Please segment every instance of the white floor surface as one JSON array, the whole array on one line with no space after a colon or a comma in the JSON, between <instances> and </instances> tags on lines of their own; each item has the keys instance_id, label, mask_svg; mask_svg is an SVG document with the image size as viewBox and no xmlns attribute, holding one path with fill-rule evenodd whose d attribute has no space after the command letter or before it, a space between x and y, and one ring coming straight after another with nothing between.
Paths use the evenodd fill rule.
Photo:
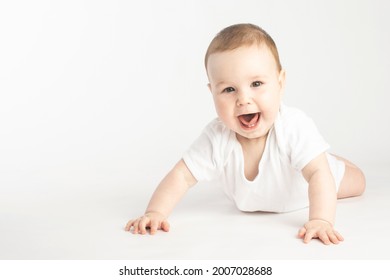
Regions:
<instances>
[{"instance_id":1,"label":"white floor surface","mask_svg":"<svg viewBox=\"0 0 390 280\"><path fill-rule=\"evenodd\" d=\"M133 235L123 230L127 220L142 213L149 199L149 194L134 193L131 188L123 188L124 192L110 192L109 186L101 186L94 191L90 189L83 192L70 188L69 193L47 192L39 197L32 191L21 194L8 189L2 188L0 199L0 259L201 259L390 259L390 187L390 166L369 166L364 168L367 178L367 190L363 197L339 200L337 214L337 228L345 238L343 244L326 246L316 240L305 246L296 236L297 231L307 218L307 209L284 214L258 213L242 213L225 197L221 190L213 186L200 185L192 189L170 217L171 231L167 233L159 231L155 236L145 235Z\"/></svg>"}]
</instances>

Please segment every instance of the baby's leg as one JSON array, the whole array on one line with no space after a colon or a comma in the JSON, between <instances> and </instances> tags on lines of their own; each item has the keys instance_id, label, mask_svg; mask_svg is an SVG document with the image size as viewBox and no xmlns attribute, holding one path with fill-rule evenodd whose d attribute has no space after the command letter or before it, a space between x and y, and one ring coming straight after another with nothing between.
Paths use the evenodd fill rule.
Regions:
<instances>
[{"instance_id":1,"label":"baby's leg","mask_svg":"<svg viewBox=\"0 0 390 280\"><path fill-rule=\"evenodd\" d=\"M345 164L345 171L343 179L341 181L337 196L338 199L345 198L362 195L365 189L366 182L365 181L365 177L362 171L355 165L349 161L336 155L332 155L338 159L343 161Z\"/></svg>"}]
</instances>

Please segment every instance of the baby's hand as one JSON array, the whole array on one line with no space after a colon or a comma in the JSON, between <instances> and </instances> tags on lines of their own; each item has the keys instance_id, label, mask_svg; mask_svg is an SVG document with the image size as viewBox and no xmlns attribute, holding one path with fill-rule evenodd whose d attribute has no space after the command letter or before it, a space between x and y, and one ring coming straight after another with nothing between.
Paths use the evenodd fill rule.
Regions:
<instances>
[{"instance_id":1,"label":"baby's hand","mask_svg":"<svg viewBox=\"0 0 390 280\"><path fill-rule=\"evenodd\" d=\"M158 229L161 229L167 232L169 231L170 226L164 215L161 214L157 212L150 212L134 220L130 220L127 224L125 228L126 231L130 231L132 227L133 229L132 233L135 234L146 234L148 228L149 230L150 228L150 234L153 234L152 235L156 233Z\"/></svg>"},{"instance_id":2,"label":"baby's hand","mask_svg":"<svg viewBox=\"0 0 390 280\"><path fill-rule=\"evenodd\" d=\"M324 244L328 245L332 243L337 244L344 239L338 232L334 230L332 224L324 220L315 219L317 220L312 220L306 223L299 231L298 236L303 239L304 243L308 243L311 239L315 238L319 238Z\"/></svg>"}]
</instances>

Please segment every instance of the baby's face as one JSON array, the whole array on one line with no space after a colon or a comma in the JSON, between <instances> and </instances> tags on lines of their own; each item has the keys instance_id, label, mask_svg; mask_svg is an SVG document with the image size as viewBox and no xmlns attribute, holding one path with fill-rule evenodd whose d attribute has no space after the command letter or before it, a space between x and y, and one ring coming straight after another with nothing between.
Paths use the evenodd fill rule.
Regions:
<instances>
[{"instance_id":1,"label":"baby's face","mask_svg":"<svg viewBox=\"0 0 390 280\"><path fill-rule=\"evenodd\" d=\"M284 71L278 71L276 63L274 58L267 46L252 45L243 47L230 51L221 52L210 55L207 66L209 81L209 87L213 95L216 110L220 119L227 127L236 132L240 136L250 139L265 137L272 126L278 114L282 95L284 87L285 75Z\"/></svg>"}]
</instances>

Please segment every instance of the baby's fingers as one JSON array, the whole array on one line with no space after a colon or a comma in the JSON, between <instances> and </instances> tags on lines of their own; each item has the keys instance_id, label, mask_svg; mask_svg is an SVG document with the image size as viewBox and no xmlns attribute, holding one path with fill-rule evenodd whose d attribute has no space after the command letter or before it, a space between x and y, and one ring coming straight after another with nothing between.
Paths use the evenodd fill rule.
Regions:
<instances>
[{"instance_id":1,"label":"baby's fingers","mask_svg":"<svg viewBox=\"0 0 390 280\"><path fill-rule=\"evenodd\" d=\"M135 234L138 234L139 232L139 222L140 220L138 219L136 220L134 220L133 223L133 232L131 233Z\"/></svg>"},{"instance_id":2,"label":"baby's fingers","mask_svg":"<svg viewBox=\"0 0 390 280\"><path fill-rule=\"evenodd\" d=\"M322 231L318 233L318 236L321 241L326 245L332 244L331 243L331 241L330 240L327 232Z\"/></svg>"},{"instance_id":3,"label":"baby's fingers","mask_svg":"<svg viewBox=\"0 0 390 280\"><path fill-rule=\"evenodd\" d=\"M159 224L160 223L156 220L152 220L151 222L150 229L150 234L153 235L157 232Z\"/></svg>"},{"instance_id":4,"label":"baby's fingers","mask_svg":"<svg viewBox=\"0 0 390 280\"><path fill-rule=\"evenodd\" d=\"M166 232L168 232L170 228L170 224L165 220L163 221L162 221L161 225L161 229L165 231Z\"/></svg>"},{"instance_id":5,"label":"baby's fingers","mask_svg":"<svg viewBox=\"0 0 390 280\"><path fill-rule=\"evenodd\" d=\"M130 231L132 226L133 226L134 220L130 220L126 225L125 227L125 231Z\"/></svg>"},{"instance_id":6,"label":"baby's fingers","mask_svg":"<svg viewBox=\"0 0 390 280\"><path fill-rule=\"evenodd\" d=\"M304 227L303 227L299 230L298 235L299 236L297 237L302 238L304 237L306 232L306 228Z\"/></svg>"},{"instance_id":7,"label":"baby's fingers","mask_svg":"<svg viewBox=\"0 0 390 280\"><path fill-rule=\"evenodd\" d=\"M168 233L169 229L169 223L165 220L161 222L158 220L151 220L150 225L150 234L154 235L157 231L157 230L161 229Z\"/></svg>"},{"instance_id":8,"label":"baby's fingers","mask_svg":"<svg viewBox=\"0 0 390 280\"><path fill-rule=\"evenodd\" d=\"M334 233L333 233L329 234L330 243L331 242L334 244L338 244L340 241L336 236Z\"/></svg>"},{"instance_id":9,"label":"baby's fingers","mask_svg":"<svg viewBox=\"0 0 390 280\"><path fill-rule=\"evenodd\" d=\"M334 232L335 235L339 241L344 241L344 238L343 237L339 232L335 231Z\"/></svg>"},{"instance_id":10,"label":"baby's fingers","mask_svg":"<svg viewBox=\"0 0 390 280\"><path fill-rule=\"evenodd\" d=\"M149 225L150 227L150 219L144 216L144 217L141 218L139 223L138 226L140 234L145 234L147 233L146 229Z\"/></svg>"},{"instance_id":11,"label":"baby's fingers","mask_svg":"<svg viewBox=\"0 0 390 280\"><path fill-rule=\"evenodd\" d=\"M133 228L133 234L139 234L137 233L144 234L141 232L146 231L145 228L145 227L142 223L143 217L135 220L133 220L131 221L127 224L129 228L129 232L131 229L132 226Z\"/></svg>"},{"instance_id":12,"label":"baby's fingers","mask_svg":"<svg viewBox=\"0 0 390 280\"><path fill-rule=\"evenodd\" d=\"M329 234L329 238L332 243L337 244L341 241L345 240L344 239L337 231L334 231Z\"/></svg>"},{"instance_id":13,"label":"baby's fingers","mask_svg":"<svg viewBox=\"0 0 390 280\"><path fill-rule=\"evenodd\" d=\"M303 241L305 243L309 243L312 239L316 237L316 232L313 230L306 230L306 231Z\"/></svg>"},{"instance_id":14,"label":"baby's fingers","mask_svg":"<svg viewBox=\"0 0 390 280\"><path fill-rule=\"evenodd\" d=\"M159 217L150 217L146 215L134 220L131 220L126 224L125 229L127 231L131 231L132 228L132 234L142 234L142 235L146 234L148 229L150 229L150 234L154 234L160 229L165 230L163 231L168 232L170 227L169 223L164 219L164 220Z\"/></svg>"},{"instance_id":15,"label":"baby's fingers","mask_svg":"<svg viewBox=\"0 0 390 280\"><path fill-rule=\"evenodd\" d=\"M298 237L303 239L303 240L304 243L308 243L310 240L314 238L314 234L313 230L308 230L304 227L303 227L299 230L298 235Z\"/></svg>"}]
</instances>

